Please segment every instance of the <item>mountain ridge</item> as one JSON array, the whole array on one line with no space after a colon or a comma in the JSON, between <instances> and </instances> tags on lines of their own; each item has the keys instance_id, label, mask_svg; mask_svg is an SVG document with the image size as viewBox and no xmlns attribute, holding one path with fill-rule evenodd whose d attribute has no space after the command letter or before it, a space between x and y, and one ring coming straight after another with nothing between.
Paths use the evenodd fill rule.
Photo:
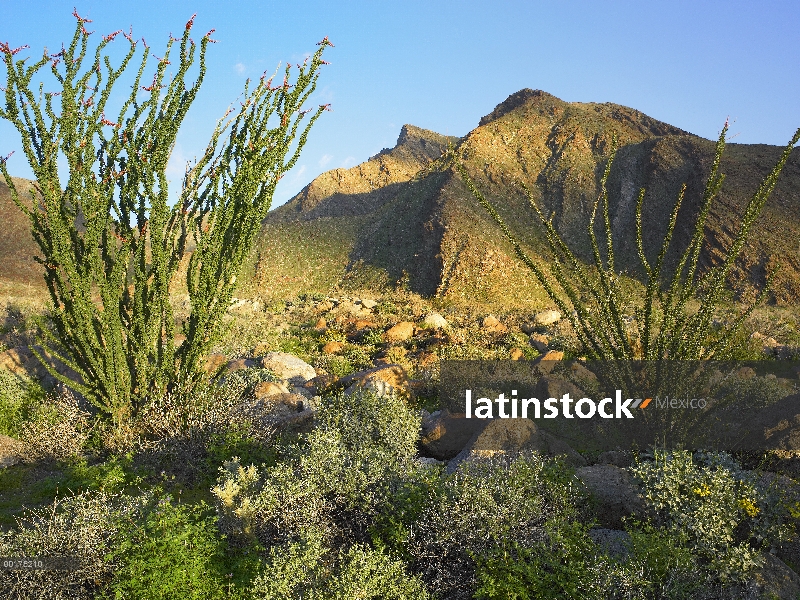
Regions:
<instances>
[{"instance_id":1,"label":"mountain ridge","mask_svg":"<svg viewBox=\"0 0 800 600\"><path fill-rule=\"evenodd\" d=\"M268 213L245 272L251 294L286 298L304 292L344 288L405 286L422 294L472 302L499 300L525 304L548 304L542 289L518 258L493 221L469 193L457 173L439 157L450 147L460 157L467 171L532 256L545 266L549 255L546 242L523 189L523 183L569 245L583 260L591 260L586 228L614 139L618 148L608 184L617 266L633 277L642 277L635 241L634 211L639 188L647 189L642 214L645 246L650 260L657 253L681 185L688 185L672 244L679 248L688 242L714 152L714 142L652 118L636 110L611 103L566 102L540 90L525 89L510 95L463 137L446 136L408 124L401 128L396 145L349 169L335 169L319 175L288 202ZM775 266L780 264L772 299L785 305L800 302L800 148L795 148L729 281L741 299L751 297ZM720 171L728 175L706 225L707 244L700 257L703 269L718 263L733 239L746 202L778 159L784 148L762 144L727 144ZM5 229L0 251L0 278L32 282L42 275L32 258L39 250L26 231L28 221L10 200L7 188L0 182L0 209ZM675 265L676 249L668 255L667 265Z\"/></svg>"},{"instance_id":2,"label":"mountain ridge","mask_svg":"<svg viewBox=\"0 0 800 600\"><path fill-rule=\"evenodd\" d=\"M524 183L544 210L553 214L558 231L583 259L590 259L586 228L613 138L617 140L617 157L609 179L610 209L621 268L641 276L635 244L633 215L639 188L647 188L643 211L644 238L650 255L661 245L668 217L683 183L687 184L687 196L679 215L674 244L687 243L713 155L715 143L626 107L611 103L569 103L540 90L523 89L511 95L480 121L477 127L454 143L470 174L531 253L544 258L548 251L520 185ZM509 286L534 301L542 301L542 293L489 218L450 169L430 171L434 156L427 154L414 177L409 170L382 187L366 187L364 169L375 157L348 171L349 185L334 186L316 198L316 206L307 211L302 191L285 205L284 212L294 211L295 219L317 223L319 235L336 236L337 223L323 220L349 216L360 219L340 239L337 267L341 285L393 285L406 279L410 288L426 295L489 299ZM782 303L796 302L800 295L800 262L789 241L800 237L800 150L795 149L729 283L740 288L763 286L766 272L779 262L785 266L778 275L774 299ZM720 170L729 177L707 225L708 245L701 258L704 268L716 263L731 240L746 201L777 160L783 148L777 146L728 144ZM266 253L263 244L257 267L263 282L270 281L271 261L281 250L275 245ZM281 208L267 216L264 236L275 236ZM678 251L672 251L667 262L674 264ZM739 296L752 295L752 290L739 289ZM305 189L321 191L313 182ZM391 156L392 149L375 156ZM361 177L360 188L352 182ZM445 150L440 136L438 149Z\"/></svg>"}]
</instances>

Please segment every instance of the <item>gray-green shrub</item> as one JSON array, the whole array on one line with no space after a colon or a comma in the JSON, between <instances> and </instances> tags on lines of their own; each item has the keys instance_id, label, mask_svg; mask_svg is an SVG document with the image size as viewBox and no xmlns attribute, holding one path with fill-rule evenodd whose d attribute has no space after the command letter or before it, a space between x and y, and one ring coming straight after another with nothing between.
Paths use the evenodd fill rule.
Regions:
<instances>
[{"instance_id":1,"label":"gray-green shrub","mask_svg":"<svg viewBox=\"0 0 800 600\"><path fill-rule=\"evenodd\" d=\"M432 592L453 600L472 598L477 589L476 565L487 556L514 543L528 549L546 539L546 523L553 523L557 528L570 527L574 521L582 516L581 505L585 495L567 466L560 461L534 454L511 460L507 458L489 459L464 464L452 475L441 474L437 484L430 486L410 525L405 543L413 573L419 574Z\"/></svg>"},{"instance_id":2,"label":"gray-green shrub","mask_svg":"<svg viewBox=\"0 0 800 600\"><path fill-rule=\"evenodd\" d=\"M426 600L429 596L422 582L409 574L403 562L392 558L383 552L365 545L357 544L335 550L325 546L320 539L312 535L304 540L273 547L266 565L248 590L248 597L254 600L294 600L298 598L313 600Z\"/></svg>"},{"instance_id":3,"label":"gray-green shrub","mask_svg":"<svg viewBox=\"0 0 800 600\"><path fill-rule=\"evenodd\" d=\"M372 516L385 501L394 480L409 468L419 430L419 417L398 398L377 396L366 392L347 396L340 394L325 400L317 414L317 427L306 436L304 443L291 449L286 460L270 468L241 464L237 457L223 465L217 484L212 491L215 497L222 530L228 534L257 540L267 546L298 538L303 531L312 529L327 540L338 538L351 541L365 538Z\"/></svg>"},{"instance_id":4,"label":"gray-green shrub","mask_svg":"<svg viewBox=\"0 0 800 600\"><path fill-rule=\"evenodd\" d=\"M743 581L751 571L763 564L762 550L788 539L792 532L787 511L780 501L779 490L765 489L754 472L743 471L732 457L724 453L699 453L695 456L686 450L667 451L656 448L652 461L639 461L630 469L641 484L647 505L652 511L653 524L678 539L704 564L707 572L722 581Z\"/></svg>"},{"instance_id":5,"label":"gray-green shrub","mask_svg":"<svg viewBox=\"0 0 800 600\"><path fill-rule=\"evenodd\" d=\"M4 571L0 577L0 597L22 600L89 600L110 581L115 568L104 558L112 546L124 519L136 519L141 501L122 496L117 498L99 491L56 499L52 504L26 512L18 521L17 526L5 532L0 531L0 556L53 557L77 557L80 562L76 570L28 570Z\"/></svg>"}]
</instances>

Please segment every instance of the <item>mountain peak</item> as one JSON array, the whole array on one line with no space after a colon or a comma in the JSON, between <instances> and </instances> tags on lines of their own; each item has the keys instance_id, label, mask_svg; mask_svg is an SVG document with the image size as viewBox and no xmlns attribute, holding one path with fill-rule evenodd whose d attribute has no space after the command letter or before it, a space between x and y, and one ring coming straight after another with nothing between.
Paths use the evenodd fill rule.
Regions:
<instances>
[{"instance_id":1,"label":"mountain peak","mask_svg":"<svg viewBox=\"0 0 800 600\"><path fill-rule=\"evenodd\" d=\"M479 125L482 126L498 119L525 104L533 101L555 103L564 103L560 99L548 93L541 90L533 90L526 88L512 94L504 101L496 106L492 113L481 118Z\"/></svg>"},{"instance_id":2,"label":"mountain peak","mask_svg":"<svg viewBox=\"0 0 800 600\"><path fill-rule=\"evenodd\" d=\"M409 124L402 125L395 148L385 148L375 156L369 159L372 160L385 155L421 161L426 163L439 157L448 144L457 142L459 138L451 136L447 136Z\"/></svg>"}]
</instances>

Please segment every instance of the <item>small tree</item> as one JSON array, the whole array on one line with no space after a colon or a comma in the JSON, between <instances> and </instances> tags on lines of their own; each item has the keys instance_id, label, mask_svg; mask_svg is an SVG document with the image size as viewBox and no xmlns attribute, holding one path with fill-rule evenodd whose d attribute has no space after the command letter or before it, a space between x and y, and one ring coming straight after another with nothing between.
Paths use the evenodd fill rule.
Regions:
<instances>
[{"instance_id":1,"label":"small tree","mask_svg":"<svg viewBox=\"0 0 800 600\"><path fill-rule=\"evenodd\" d=\"M794 146L800 139L800 128L795 134L776 165L765 178L745 209L739 229L730 248L720 264L701 274L699 268L699 255L705 239L705 224L714 198L720 191L725 176L718 172L728 126L726 122L717 143L715 155L690 243L683 251L672 275L664 278L664 263L669 248L686 187L682 188L674 208L655 264L649 263L644 252L641 221L641 211L646 189L640 191L636 208L636 220L638 255L646 277L644 300L636 307L632 325L626 321L625 305L614 260L614 243L609 215L609 202L606 185L615 154L614 143L601 182L601 191L594 205L588 228L594 263L593 272L580 261L559 235L554 226L528 193L529 202L545 232L552 255L550 274L530 258L498 213L473 182L461 161L453 162L470 191L497 223L519 257L532 271L551 299L568 318L589 358L601 360L656 360L671 359L692 360L724 357L744 322L756 306L765 299L773 274L755 302L739 314L730 327L715 333L713 325L714 311L720 303L727 279ZM606 238L604 257L595 233L595 220L599 208L602 212ZM694 299L699 300L699 310L689 311L688 302Z\"/></svg>"},{"instance_id":2,"label":"small tree","mask_svg":"<svg viewBox=\"0 0 800 600\"><path fill-rule=\"evenodd\" d=\"M121 31L105 36L90 54L88 21L73 12L78 24L69 46L30 65L13 57L23 49L0 45L6 69L5 102L0 114L17 128L36 180L30 203L23 202L2 160L0 168L15 202L29 218L53 304L52 329L44 328L40 358L52 374L118 422L131 414L147 395L161 393L181 382L190 388L203 379L202 359L220 337L222 320L235 287L236 279L269 207L278 179L296 163L310 129L325 108L301 110L315 88L327 41L302 65L292 86L289 65L276 88L263 76L251 90L249 80L238 110L230 109L216 127L204 154L186 170L178 202L170 207L166 169L181 124L200 87L206 71L205 54L213 29L200 40L199 71L192 82L189 74L198 50L190 35L194 18L189 20L180 39L170 37L164 56L159 59L151 82L144 78L151 50L142 39L143 52L131 91L113 122L106 117L113 88L136 55L140 43L124 32L130 48L117 69L103 51ZM169 296L170 285L192 239L197 243L189 261L187 283L192 311L185 328L186 341L176 349L173 313ZM48 65L60 91L43 93L43 83L31 90L33 77ZM64 186L58 174L58 157L66 157L68 176ZM58 362L75 371L72 379L58 372ZM166 73L172 59L177 69L170 80ZM178 57L173 56L173 43L180 42Z\"/></svg>"}]
</instances>

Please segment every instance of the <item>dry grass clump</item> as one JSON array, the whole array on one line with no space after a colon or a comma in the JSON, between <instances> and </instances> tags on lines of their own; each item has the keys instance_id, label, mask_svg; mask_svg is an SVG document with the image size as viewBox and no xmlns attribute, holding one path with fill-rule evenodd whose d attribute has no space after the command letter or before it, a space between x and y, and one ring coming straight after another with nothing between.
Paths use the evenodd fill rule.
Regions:
<instances>
[{"instance_id":1,"label":"dry grass clump","mask_svg":"<svg viewBox=\"0 0 800 600\"><path fill-rule=\"evenodd\" d=\"M32 408L30 417L20 425L20 439L23 444L23 460L30 463L45 461L64 461L78 456L82 451L90 433L90 413L83 409L78 400L72 393L65 389L56 394L47 396L35 404Z\"/></svg>"},{"instance_id":2,"label":"dry grass clump","mask_svg":"<svg viewBox=\"0 0 800 600\"><path fill-rule=\"evenodd\" d=\"M50 505L30 511L17 520L17 527L7 532L0 532L0 555L10 557L71 557L77 559L75 568L59 570L20 570L4 571L0 581L0 597L22 600L79 600L93 598L112 577L115 567L104 560L124 517L133 518L141 501L127 497L116 497L100 492L82 494L56 499Z\"/></svg>"}]
</instances>

